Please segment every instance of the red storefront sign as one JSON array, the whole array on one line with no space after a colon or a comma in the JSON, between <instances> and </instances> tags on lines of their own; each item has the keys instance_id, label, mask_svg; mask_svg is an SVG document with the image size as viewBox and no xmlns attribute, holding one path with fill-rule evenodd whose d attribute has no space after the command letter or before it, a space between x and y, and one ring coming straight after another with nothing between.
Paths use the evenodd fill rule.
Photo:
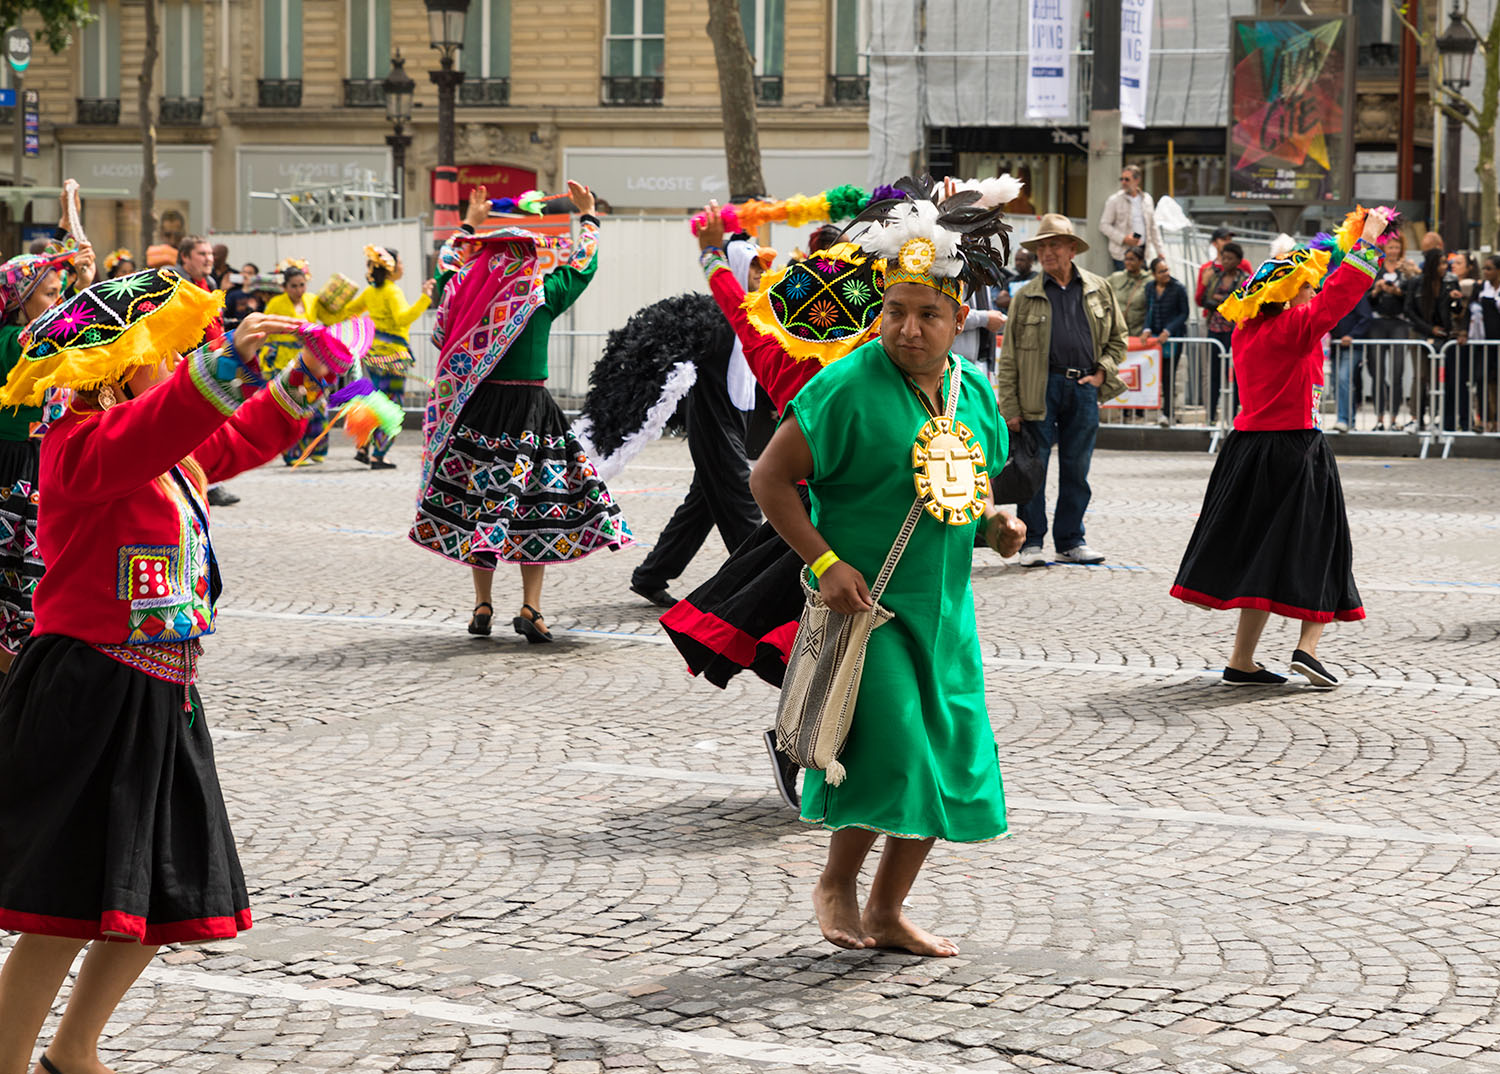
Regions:
<instances>
[{"instance_id":1,"label":"red storefront sign","mask_svg":"<svg viewBox=\"0 0 1500 1074\"><path fill-rule=\"evenodd\" d=\"M485 185L490 198L515 197L528 190L536 189L537 175L533 170L503 165L470 164L458 166L458 204L461 212L475 186ZM434 192L435 176L429 172L429 191Z\"/></svg>"}]
</instances>

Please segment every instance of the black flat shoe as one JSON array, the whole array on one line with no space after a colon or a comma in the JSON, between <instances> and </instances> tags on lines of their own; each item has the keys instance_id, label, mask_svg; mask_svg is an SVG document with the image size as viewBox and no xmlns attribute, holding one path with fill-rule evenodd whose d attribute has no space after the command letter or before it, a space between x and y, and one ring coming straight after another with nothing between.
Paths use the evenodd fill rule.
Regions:
<instances>
[{"instance_id":1,"label":"black flat shoe","mask_svg":"<svg viewBox=\"0 0 1500 1074\"><path fill-rule=\"evenodd\" d=\"M39 1058L39 1063L48 1074L61 1074L61 1072L47 1057L44 1052Z\"/></svg>"},{"instance_id":2,"label":"black flat shoe","mask_svg":"<svg viewBox=\"0 0 1500 1074\"><path fill-rule=\"evenodd\" d=\"M1225 666L1222 677L1222 684L1230 686L1240 686L1261 685L1270 686L1286 684L1286 678L1268 670L1262 665L1257 665L1258 670L1254 672L1246 672Z\"/></svg>"},{"instance_id":3,"label":"black flat shoe","mask_svg":"<svg viewBox=\"0 0 1500 1074\"><path fill-rule=\"evenodd\" d=\"M513 619L513 628L515 632L525 637L529 644L549 643L553 641L552 634L542 625L543 615L528 604L523 604L522 611L531 613L530 617L519 615Z\"/></svg>"},{"instance_id":4,"label":"black flat shoe","mask_svg":"<svg viewBox=\"0 0 1500 1074\"><path fill-rule=\"evenodd\" d=\"M389 462L383 459L372 459L369 465L372 470L389 470L397 468L397 463Z\"/></svg>"},{"instance_id":5,"label":"black flat shoe","mask_svg":"<svg viewBox=\"0 0 1500 1074\"><path fill-rule=\"evenodd\" d=\"M1291 670L1307 678L1313 687L1323 689L1337 688L1341 681L1330 672L1314 657L1299 649L1295 649L1290 667Z\"/></svg>"},{"instance_id":6,"label":"black flat shoe","mask_svg":"<svg viewBox=\"0 0 1500 1074\"><path fill-rule=\"evenodd\" d=\"M491 636L491 623L493 615L493 606L487 602L481 602L475 606L472 616L467 628L469 634L477 636ZM489 609L487 613L480 613L481 608Z\"/></svg>"},{"instance_id":7,"label":"black flat shoe","mask_svg":"<svg viewBox=\"0 0 1500 1074\"><path fill-rule=\"evenodd\" d=\"M357 462L368 465L370 461L367 449L361 449L356 451L354 457Z\"/></svg>"},{"instance_id":8,"label":"black flat shoe","mask_svg":"<svg viewBox=\"0 0 1500 1074\"><path fill-rule=\"evenodd\" d=\"M773 775L777 791L782 801L791 808L800 812L800 797L796 788L797 775L800 768L786 753L777 748L775 729L764 732L763 739L773 766Z\"/></svg>"},{"instance_id":9,"label":"black flat shoe","mask_svg":"<svg viewBox=\"0 0 1500 1074\"><path fill-rule=\"evenodd\" d=\"M657 607L666 609L673 607L677 601L664 587L653 587L639 586L633 583L629 585L630 590Z\"/></svg>"}]
</instances>

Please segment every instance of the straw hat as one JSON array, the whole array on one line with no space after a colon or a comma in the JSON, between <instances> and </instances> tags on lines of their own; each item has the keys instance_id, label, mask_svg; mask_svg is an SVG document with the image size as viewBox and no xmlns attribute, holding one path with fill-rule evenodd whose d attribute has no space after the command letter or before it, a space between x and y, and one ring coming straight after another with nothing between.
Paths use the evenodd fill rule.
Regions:
<instances>
[{"instance_id":1,"label":"straw hat","mask_svg":"<svg viewBox=\"0 0 1500 1074\"><path fill-rule=\"evenodd\" d=\"M1065 214L1049 213L1041 217L1040 230L1034 235L1020 243L1023 247L1034 252L1039 241L1050 238L1069 238L1075 243L1075 252L1080 253L1087 251L1089 246L1074 230L1070 220Z\"/></svg>"}]
</instances>

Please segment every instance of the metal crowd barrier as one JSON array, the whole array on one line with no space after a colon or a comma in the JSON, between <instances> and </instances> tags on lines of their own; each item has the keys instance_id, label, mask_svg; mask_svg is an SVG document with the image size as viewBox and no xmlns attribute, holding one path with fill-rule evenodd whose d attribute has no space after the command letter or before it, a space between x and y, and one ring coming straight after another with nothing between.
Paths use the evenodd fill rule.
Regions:
<instances>
[{"instance_id":1,"label":"metal crowd barrier","mask_svg":"<svg viewBox=\"0 0 1500 1074\"><path fill-rule=\"evenodd\" d=\"M1500 436L1500 348L1500 340L1476 340L1460 344L1456 339L1448 341L1434 352L1431 382L1434 410L1440 419L1425 431L1421 455L1425 458L1431 444L1442 443L1442 458L1448 458L1455 442L1459 437Z\"/></svg>"},{"instance_id":2,"label":"metal crowd barrier","mask_svg":"<svg viewBox=\"0 0 1500 1074\"><path fill-rule=\"evenodd\" d=\"M1158 370L1161 382L1161 404L1155 408L1109 405L1100 420L1114 424L1157 424L1170 427L1212 430L1209 452L1215 452L1224 435L1231 429L1235 408L1235 393L1230 355L1219 340L1207 336L1171 337L1161 346L1162 360Z\"/></svg>"}]
</instances>

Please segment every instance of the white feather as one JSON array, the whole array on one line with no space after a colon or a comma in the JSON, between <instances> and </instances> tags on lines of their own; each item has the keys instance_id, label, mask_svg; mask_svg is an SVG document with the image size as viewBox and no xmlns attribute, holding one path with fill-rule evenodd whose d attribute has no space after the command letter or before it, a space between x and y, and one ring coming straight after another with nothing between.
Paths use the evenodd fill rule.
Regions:
<instances>
[{"instance_id":1,"label":"white feather","mask_svg":"<svg viewBox=\"0 0 1500 1074\"><path fill-rule=\"evenodd\" d=\"M955 191L976 190L980 192L981 196L976 205L986 208L1005 204L1019 197L1024 188L1024 184L1007 173L998 177L974 180L962 180L954 184Z\"/></svg>"},{"instance_id":2,"label":"white feather","mask_svg":"<svg viewBox=\"0 0 1500 1074\"><path fill-rule=\"evenodd\" d=\"M681 401L691 389L696 381L697 367L693 362L683 362L674 366L667 376L658 400L648 411L643 426L626 437L618 449L608 457L600 457L591 440L592 422L585 416L573 424L572 430L595 465L600 480L606 482L616 477L646 445L660 438L665 427Z\"/></svg>"}]
</instances>

